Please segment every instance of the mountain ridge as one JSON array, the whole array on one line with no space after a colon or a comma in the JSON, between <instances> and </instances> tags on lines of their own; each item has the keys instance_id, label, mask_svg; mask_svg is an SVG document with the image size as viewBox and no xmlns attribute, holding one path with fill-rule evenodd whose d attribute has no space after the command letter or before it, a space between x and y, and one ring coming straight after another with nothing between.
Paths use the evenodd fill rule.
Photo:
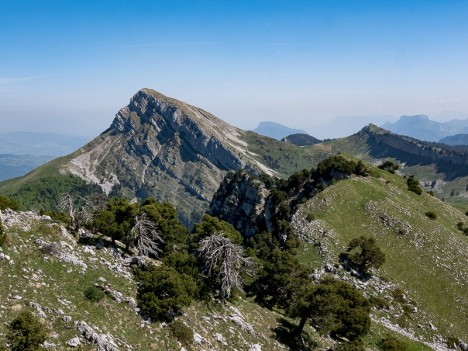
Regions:
<instances>
[{"instance_id":1,"label":"mountain ridge","mask_svg":"<svg viewBox=\"0 0 468 351\"><path fill-rule=\"evenodd\" d=\"M382 125L382 128L384 128L395 133L412 137L422 140L432 142L437 142L442 138L462 133L466 133L468 129L468 120L453 120L445 122L440 122L432 120L427 115L419 115L407 116L403 116L397 121L393 123L388 122Z\"/></svg>"}]
</instances>

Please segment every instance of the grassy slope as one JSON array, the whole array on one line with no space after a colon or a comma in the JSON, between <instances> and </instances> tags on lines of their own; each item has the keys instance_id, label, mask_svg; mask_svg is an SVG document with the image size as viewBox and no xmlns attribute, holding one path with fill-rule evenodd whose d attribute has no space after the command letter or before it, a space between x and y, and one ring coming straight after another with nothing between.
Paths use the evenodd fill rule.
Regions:
<instances>
[{"instance_id":1,"label":"grassy slope","mask_svg":"<svg viewBox=\"0 0 468 351\"><path fill-rule=\"evenodd\" d=\"M467 340L468 334L466 327L468 312L468 295L467 291L468 269L466 254L468 250L468 236L463 235L456 227L458 222L468 223L468 219L465 214L446 203L426 194L419 196L406 190L405 179L377 170L378 177L358 178L342 181L328 188L302 207L301 213L304 217L311 213L330 233L336 233L321 239L330 251L329 258L336 263L339 252L343 251L349 241L361 235L373 236L386 254L386 262L378 273L399 286L408 293L409 298L416 301L418 312L411 316L410 325L418 334L417 323L432 322L443 336L455 335ZM300 254L303 262L321 263L315 250L309 247ZM435 221L431 220L424 213L428 211L434 211L438 216ZM382 218L386 218L392 224L385 224Z\"/></svg>"},{"instance_id":2,"label":"grassy slope","mask_svg":"<svg viewBox=\"0 0 468 351\"><path fill-rule=\"evenodd\" d=\"M468 177L464 176L453 179L447 179L447 174L436 168L435 164L418 164L420 165L406 166L401 170L403 174L411 174L416 176L416 178L427 181L432 181L436 179L443 179L446 183L434 191L438 198L443 198L449 202L459 206L468 211ZM325 148L331 154L345 153L359 158L368 162L372 162L376 159L371 155L372 146L368 144L368 140L363 133L358 133L347 137L328 141L305 148L304 151L309 154L315 159L319 158ZM384 157L386 158L396 162L399 156L395 154L395 158ZM455 196L452 196L452 190L454 190ZM416 159L418 157L410 156Z\"/></svg>"},{"instance_id":3,"label":"grassy slope","mask_svg":"<svg viewBox=\"0 0 468 351\"><path fill-rule=\"evenodd\" d=\"M49 333L48 342L56 344L59 351L67 349L66 342L80 334L74 327L74 322L83 320L101 333L108 333L114 336L121 350L127 349L124 345L131 345L134 350L177 350L181 347L168 328L158 322L149 324L144 322L128 303L115 301L108 296L98 303L91 302L85 298L83 292L92 285L99 282L100 277L104 277L114 290L121 292L124 296L135 297L136 287L126 267L118 272L111 268L119 262L113 257L111 250L106 248L97 250L92 246L77 244L71 236L63 234L59 225L42 222L32 222L29 229L12 228L8 229L8 244L2 249L3 253L9 255L14 263L9 263L5 260L0 260L0 274L2 281L0 288L0 317L3 321L0 325L0 344L5 343L4 336L6 326L21 309L30 309L29 302L39 303L46 311L47 317L43 319ZM248 350L253 344L260 344L263 350L287 350L288 347L278 342L275 332L285 317L278 312L267 310L248 300L237 298L235 302L222 305L215 301L208 303L196 302L186 309L180 319L195 332L201 335L205 340L200 344L192 344L187 350L200 350L214 348L218 350ZM86 270L43 253L35 242L39 238L47 242L63 243L60 250L73 254L89 266ZM377 350L375 345L382 336L393 333L382 327L376 326L366 339L368 350ZM243 316L244 320L253 327L254 332L248 332L229 318L238 313ZM318 351L327 348L331 345L329 339L322 339L307 326L306 329L319 343ZM410 351L422 351L430 349L418 343L407 340L411 346ZM59 313L59 309L73 319L66 323ZM83 345L81 350L90 351L96 349L89 345ZM225 337L226 344L217 340L217 333ZM17 294L22 299L14 299Z\"/></svg>"},{"instance_id":4,"label":"grassy slope","mask_svg":"<svg viewBox=\"0 0 468 351\"><path fill-rule=\"evenodd\" d=\"M66 342L80 334L73 326L76 321L84 320L102 333L110 333L117 339L121 350L126 349L125 344L133 346L133 350L179 350L180 346L167 327L158 322L147 324L127 302L117 302L108 297L98 303L91 302L85 298L83 292L89 287L98 282L100 277L104 277L114 290L121 292L124 296L135 297L136 288L128 267L119 272L109 268L117 263L110 249L104 248L96 251L92 246L78 245L72 237L63 235L59 226L48 223L33 222L28 230L16 228L8 229L9 243L0 251L10 256L14 263L10 264L5 260L0 260L0 275L2 283L0 287L0 345L5 343L4 335L7 325L21 309L30 309L29 303L34 302L51 309L44 320L49 332L48 342L55 343L60 351L67 349ZM186 309L184 315L179 318L206 340L199 345L193 345L189 350L207 349L211 345L218 350L247 350L252 344L260 344L264 350L281 350L285 348L274 337L273 329L277 327L280 314L262 308L250 301L238 299L234 302L223 305L215 301L208 303L196 302ZM43 253L35 242L39 238L51 242L63 242L72 246L72 250L62 245L61 250L72 253L88 265L86 270ZM235 323L229 317L239 313L253 328L254 332L247 331ZM56 312L63 309L64 315L72 317L72 321L64 322L61 315ZM216 340L216 333L222 334L226 341L226 345ZM89 345L83 346L83 350L90 351L96 349ZM15 299L18 294L22 299Z\"/></svg>"},{"instance_id":5,"label":"grassy slope","mask_svg":"<svg viewBox=\"0 0 468 351\"><path fill-rule=\"evenodd\" d=\"M286 177L297 171L305 168L309 169L328 156L329 152L328 148L321 148L319 145L314 148L307 148L289 144L251 132L246 132L242 138L248 143L248 150L257 160L278 172L278 176Z\"/></svg>"}]
</instances>

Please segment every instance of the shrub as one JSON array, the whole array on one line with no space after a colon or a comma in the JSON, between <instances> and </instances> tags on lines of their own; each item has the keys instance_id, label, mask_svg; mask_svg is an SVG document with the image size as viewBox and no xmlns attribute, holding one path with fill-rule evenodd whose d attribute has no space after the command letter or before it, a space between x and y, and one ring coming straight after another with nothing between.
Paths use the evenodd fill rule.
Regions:
<instances>
[{"instance_id":1,"label":"shrub","mask_svg":"<svg viewBox=\"0 0 468 351\"><path fill-rule=\"evenodd\" d=\"M28 311L23 311L8 325L7 329L8 331L6 337L12 351L35 351L41 349L41 344L46 341L47 335L45 328L38 318L35 315Z\"/></svg>"},{"instance_id":2,"label":"shrub","mask_svg":"<svg viewBox=\"0 0 468 351\"><path fill-rule=\"evenodd\" d=\"M41 209L39 214L41 215L50 216L52 220L58 221L62 222L67 225L70 225L70 218L67 214L63 212L49 211L45 211L42 209Z\"/></svg>"},{"instance_id":3,"label":"shrub","mask_svg":"<svg viewBox=\"0 0 468 351\"><path fill-rule=\"evenodd\" d=\"M379 168L387 171L390 173L394 174L396 170L397 170L400 168L398 164L393 163L392 161L387 160L382 164L377 167Z\"/></svg>"},{"instance_id":4,"label":"shrub","mask_svg":"<svg viewBox=\"0 0 468 351\"><path fill-rule=\"evenodd\" d=\"M8 208L9 208L12 210L18 210L19 206L19 204L15 201L7 197L1 196L0 197L0 210L4 210Z\"/></svg>"},{"instance_id":5,"label":"shrub","mask_svg":"<svg viewBox=\"0 0 468 351\"><path fill-rule=\"evenodd\" d=\"M194 297L198 295L198 287L194 279L190 276L186 274L180 274L174 268L163 266L158 267L150 265L144 269L138 269L135 271L136 277L139 282L137 296L137 301L143 315L150 317L154 320L163 320L170 321L181 312L182 308L189 305Z\"/></svg>"},{"instance_id":6,"label":"shrub","mask_svg":"<svg viewBox=\"0 0 468 351\"><path fill-rule=\"evenodd\" d=\"M447 339L447 346L451 349L457 349L457 347L460 343L460 341L457 337L453 336L448 336Z\"/></svg>"},{"instance_id":7,"label":"shrub","mask_svg":"<svg viewBox=\"0 0 468 351\"><path fill-rule=\"evenodd\" d=\"M405 294L403 290L401 288L397 287L392 293L394 300L400 303L405 303L406 301Z\"/></svg>"},{"instance_id":8,"label":"shrub","mask_svg":"<svg viewBox=\"0 0 468 351\"><path fill-rule=\"evenodd\" d=\"M423 191L422 190L417 179L412 175L410 176L409 176L407 180L407 184L408 190L413 192L417 194L417 195L421 195Z\"/></svg>"},{"instance_id":9,"label":"shrub","mask_svg":"<svg viewBox=\"0 0 468 351\"><path fill-rule=\"evenodd\" d=\"M57 255L59 252L59 248L57 244L53 243L49 243L44 245L40 249L43 254L52 256L53 255Z\"/></svg>"},{"instance_id":10,"label":"shrub","mask_svg":"<svg viewBox=\"0 0 468 351\"><path fill-rule=\"evenodd\" d=\"M7 235L5 231L1 219L0 221L0 247L4 246L6 243L7 239Z\"/></svg>"},{"instance_id":11,"label":"shrub","mask_svg":"<svg viewBox=\"0 0 468 351\"><path fill-rule=\"evenodd\" d=\"M98 302L105 298L105 292L95 286L91 286L84 291L84 296L89 300L93 302Z\"/></svg>"},{"instance_id":12,"label":"shrub","mask_svg":"<svg viewBox=\"0 0 468 351\"><path fill-rule=\"evenodd\" d=\"M374 307L378 309L388 309L390 308L390 304L389 303L385 298L374 296L373 295L370 299L370 304Z\"/></svg>"},{"instance_id":13,"label":"shrub","mask_svg":"<svg viewBox=\"0 0 468 351\"><path fill-rule=\"evenodd\" d=\"M361 236L361 237L352 240L349 244L346 252L340 253L340 260L363 275L368 275L370 268L379 268L385 261L385 255L376 244L375 240L374 238Z\"/></svg>"},{"instance_id":14,"label":"shrub","mask_svg":"<svg viewBox=\"0 0 468 351\"><path fill-rule=\"evenodd\" d=\"M193 334L194 336L193 330L181 321L179 320L174 320L169 326L170 329L172 333L182 345L187 346L188 346L193 343Z\"/></svg>"},{"instance_id":15,"label":"shrub","mask_svg":"<svg viewBox=\"0 0 468 351\"><path fill-rule=\"evenodd\" d=\"M403 341L393 336L388 336L384 338L378 343L378 347L383 351L405 351L408 349L408 345Z\"/></svg>"},{"instance_id":16,"label":"shrub","mask_svg":"<svg viewBox=\"0 0 468 351\"><path fill-rule=\"evenodd\" d=\"M425 211L425 215L430 219L433 220L437 219L437 217L436 213L435 213L431 211L427 211L426 213Z\"/></svg>"}]
</instances>

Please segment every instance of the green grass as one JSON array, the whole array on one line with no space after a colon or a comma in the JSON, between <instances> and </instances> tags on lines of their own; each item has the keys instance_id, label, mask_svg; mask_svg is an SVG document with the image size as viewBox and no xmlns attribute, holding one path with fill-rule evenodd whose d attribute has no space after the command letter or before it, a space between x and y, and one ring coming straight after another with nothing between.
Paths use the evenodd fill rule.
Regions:
<instances>
[{"instance_id":1,"label":"green grass","mask_svg":"<svg viewBox=\"0 0 468 351\"><path fill-rule=\"evenodd\" d=\"M31 224L31 230L8 229L8 243L1 250L13 259L13 265L4 260L0 260L0 274L2 281L0 285L0 346L5 344L4 334L8 323L14 318L20 309L30 309L29 302L39 303L43 308L50 308L53 312L46 311L47 317L43 320L50 335L55 333L55 337L49 337L48 341L57 344L59 349L66 349L65 342L79 335L73 324L77 321L85 321L101 333L109 333L124 343L133 346L135 350L179 350L180 346L169 329L158 322L147 324L133 309L127 302L115 302L109 295L99 302L90 301L83 293L102 277L116 290L125 296L136 297L136 285L132 278L116 272L106 265L106 261L114 265L116 261L109 249L94 250L95 254L83 251L85 245L77 244L73 238L63 236L58 226L40 222ZM247 349L253 344L261 344L264 350L284 350L284 346L276 340L274 331L283 315L262 308L253 302L239 297L225 305L214 300L209 302L195 302L184 311L184 316L177 317L207 341L196 347L193 344L191 349L207 349L210 344L218 350ZM46 255L35 242L39 238L47 242L65 242L73 246L72 252L88 265L87 270L59 260L54 255ZM235 309L239 311L245 321L253 327L253 333L242 329L231 320L231 316L237 313ZM65 322L60 315L55 312L59 309L63 310L64 315L72 317L72 322ZM216 333L221 334L226 340L227 346L216 340ZM84 345L83 350L90 351L95 349L89 345ZM12 299L15 295L21 296L20 300ZM312 328L306 329L312 334ZM121 345L122 350L127 349Z\"/></svg>"},{"instance_id":2,"label":"green grass","mask_svg":"<svg viewBox=\"0 0 468 351\"><path fill-rule=\"evenodd\" d=\"M286 177L299 170L312 168L325 157L321 153L308 151L309 149L290 144L285 143L277 140L262 136L252 132L246 132L243 138L248 144L248 149L258 161L264 164L270 168L278 172L278 176Z\"/></svg>"},{"instance_id":3,"label":"green grass","mask_svg":"<svg viewBox=\"0 0 468 351\"><path fill-rule=\"evenodd\" d=\"M386 261L378 273L404 289L412 300L416 301L419 312L411 316L410 324L417 333L422 333L427 338L433 336L424 328L418 328L416 324L432 322L441 334L447 336L452 334L466 340L468 336L468 332L465 327L468 310L468 297L466 284L468 276L468 268L466 256L468 249L468 237L462 234L456 227L458 221L466 222L466 215L448 204L426 194L417 195L407 190L405 180L401 177L377 170L378 177L356 178L338 182L321 193L301 208L304 217L311 213L336 235L323 239L330 252L329 259L337 263L339 253L343 251L349 241L361 235L371 236L375 238L379 246L386 254ZM299 254L303 262L310 260L313 266L317 265L317 258L310 254L310 249ZM424 214L429 211L437 213L437 220L431 220ZM384 223L383 217L393 222L390 226ZM390 315L390 319L395 323L398 318Z\"/></svg>"}]
</instances>

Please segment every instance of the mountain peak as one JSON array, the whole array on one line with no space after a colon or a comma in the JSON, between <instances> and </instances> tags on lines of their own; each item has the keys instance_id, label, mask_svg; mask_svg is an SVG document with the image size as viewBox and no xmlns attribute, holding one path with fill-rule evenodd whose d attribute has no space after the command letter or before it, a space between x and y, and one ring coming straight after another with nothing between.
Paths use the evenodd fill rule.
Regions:
<instances>
[{"instance_id":1,"label":"mountain peak","mask_svg":"<svg viewBox=\"0 0 468 351\"><path fill-rule=\"evenodd\" d=\"M264 121L259 123L259 124L253 131L258 134L266 136L275 139L279 140L293 134L308 134L305 130L294 129L278 123L269 121Z\"/></svg>"},{"instance_id":2,"label":"mountain peak","mask_svg":"<svg viewBox=\"0 0 468 351\"><path fill-rule=\"evenodd\" d=\"M225 122L204 110L181 101L166 96L152 89L145 88L138 91L131 99L130 103L117 113L110 128L99 137L82 149L65 165L61 168L62 173L70 173L81 178L87 182L99 185L106 194L117 194L132 197L144 198L149 196L174 204L186 223L193 222L192 215L201 215L207 207L212 195L227 171L247 168L256 172L261 171L270 174L276 173L256 159L254 155L248 152L248 143L244 140L245 132Z\"/></svg>"},{"instance_id":3,"label":"mountain peak","mask_svg":"<svg viewBox=\"0 0 468 351\"><path fill-rule=\"evenodd\" d=\"M371 123L363 128L362 128L361 132L373 134L388 134L389 132L389 131L385 129Z\"/></svg>"}]
</instances>

